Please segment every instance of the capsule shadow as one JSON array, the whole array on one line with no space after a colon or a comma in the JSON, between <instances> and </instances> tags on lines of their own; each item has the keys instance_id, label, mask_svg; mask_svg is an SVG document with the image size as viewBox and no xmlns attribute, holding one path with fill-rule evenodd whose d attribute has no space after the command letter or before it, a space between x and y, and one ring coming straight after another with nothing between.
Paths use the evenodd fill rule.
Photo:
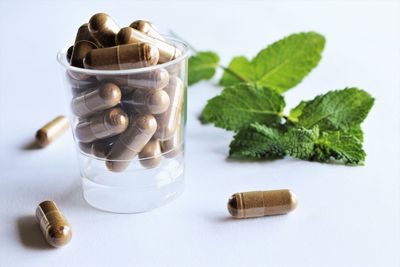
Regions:
<instances>
[{"instance_id":1,"label":"capsule shadow","mask_svg":"<svg viewBox=\"0 0 400 267\"><path fill-rule=\"evenodd\" d=\"M22 146L21 147L22 150L37 150L41 149L41 148L36 141L37 140L32 140L28 142L27 142Z\"/></svg>"},{"instance_id":2,"label":"capsule shadow","mask_svg":"<svg viewBox=\"0 0 400 267\"><path fill-rule=\"evenodd\" d=\"M20 240L23 246L27 248L37 250L52 249L51 245L48 245L44 238L42 234L38 223L35 216L30 215L26 215L17 219L17 226L19 234Z\"/></svg>"}]
</instances>

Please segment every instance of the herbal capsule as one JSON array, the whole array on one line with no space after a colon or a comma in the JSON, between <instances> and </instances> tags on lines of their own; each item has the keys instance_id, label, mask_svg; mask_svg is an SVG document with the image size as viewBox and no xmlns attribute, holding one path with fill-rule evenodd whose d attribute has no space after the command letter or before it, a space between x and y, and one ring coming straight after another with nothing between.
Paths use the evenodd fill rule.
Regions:
<instances>
[{"instance_id":1,"label":"herbal capsule","mask_svg":"<svg viewBox=\"0 0 400 267\"><path fill-rule=\"evenodd\" d=\"M168 43L158 39L154 38L143 33L130 27L123 27L118 33L116 37L116 43L120 45L128 44L141 43L148 43L158 48L159 54L159 58L158 63L164 63L172 60L176 58L181 55L180 51L174 46Z\"/></svg>"},{"instance_id":2,"label":"herbal capsule","mask_svg":"<svg viewBox=\"0 0 400 267\"><path fill-rule=\"evenodd\" d=\"M153 168L159 165L159 164L161 160L161 150L159 141L155 139L151 139L143 148L140 152L139 155L140 162L143 167L148 168Z\"/></svg>"},{"instance_id":3,"label":"herbal capsule","mask_svg":"<svg viewBox=\"0 0 400 267\"><path fill-rule=\"evenodd\" d=\"M104 83L99 86L99 88L95 90L72 99L71 106L72 112L77 116L83 117L88 115L92 113L107 109L113 107L118 104L121 99L121 92L118 86L112 83Z\"/></svg>"},{"instance_id":4,"label":"herbal capsule","mask_svg":"<svg viewBox=\"0 0 400 267\"><path fill-rule=\"evenodd\" d=\"M91 17L88 24L90 32L99 43L104 47L108 47L115 46L115 37L120 29L113 19L108 15L104 13L97 13Z\"/></svg>"},{"instance_id":5,"label":"herbal capsule","mask_svg":"<svg viewBox=\"0 0 400 267\"><path fill-rule=\"evenodd\" d=\"M78 140L82 142L87 143L92 142L96 140L110 137L121 133L125 131L128 126L128 116L124 111L119 108L113 108L102 113L97 114L79 123L78 124L75 129L75 135Z\"/></svg>"},{"instance_id":6,"label":"herbal capsule","mask_svg":"<svg viewBox=\"0 0 400 267\"><path fill-rule=\"evenodd\" d=\"M157 64L159 56L158 50L156 47L146 43L137 43L131 44L123 45L112 47L96 49L89 52L86 56L84 60L84 64L85 68L103 70L120 70L136 68L141 68Z\"/></svg>"},{"instance_id":7,"label":"herbal capsule","mask_svg":"<svg viewBox=\"0 0 400 267\"><path fill-rule=\"evenodd\" d=\"M65 245L71 240L72 234L71 228L65 217L61 212L53 201L46 200L39 204L36 210L36 217L39 223L46 240L49 244L55 247L60 247Z\"/></svg>"},{"instance_id":8,"label":"herbal capsule","mask_svg":"<svg viewBox=\"0 0 400 267\"><path fill-rule=\"evenodd\" d=\"M125 170L129 166L130 162L144 147L149 141L152 137L154 133L157 128L157 123L155 119L152 115L143 115L135 114L130 117L130 124L128 128L125 132L121 134L113 145L107 157L106 165L108 169L115 172L119 172Z\"/></svg>"},{"instance_id":9,"label":"herbal capsule","mask_svg":"<svg viewBox=\"0 0 400 267\"><path fill-rule=\"evenodd\" d=\"M146 34L147 35L160 40L165 41L166 41L157 30L155 26L151 22L143 20L136 20L130 24L130 27L135 29Z\"/></svg>"},{"instance_id":10,"label":"herbal capsule","mask_svg":"<svg viewBox=\"0 0 400 267\"><path fill-rule=\"evenodd\" d=\"M74 46L73 45L69 47L66 54L67 61L70 63L73 51Z\"/></svg>"},{"instance_id":11,"label":"herbal capsule","mask_svg":"<svg viewBox=\"0 0 400 267\"><path fill-rule=\"evenodd\" d=\"M92 143L88 143L78 142L78 144L80 151L86 154L92 154Z\"/></svg>"},{"instance_id":12,"label":"herbal capsule","mask_svg":"<svg viewBox=\"0 0 400 267\"><path fill-rule=\"evenodd\" d=\"M161 114L155 115L157 122L158 127L154 137L162 141L170 139L173 135L177 126L177 121L180 117L181 112L182 112L184 96L184 84L179 78L175 77L171 79L169 84L163 89L169 96L170 100L170 104L169 108L165 112Z\"/></svg>"},{"instance_id":13,"label":"herbal capsule","mask_svg":"<svg viewBox=\"0 0 400 267\"><path fill-rule=\"evenodd\" d=\"M71 71L67 71L66 74L67 81L71 87L72 95L75 96L85 92L89 89L92 89L98 86L99 81L93 76L89 76L85 78L87 79L79 79L73 78L77 76L75 75L71 75Z\"/></svg>"},{"instance_id":14,"label":"herbal capsule","mask_svg":"<svg viewBox=\"0 0 400 267\"><path fill-rule=\"evenodd\" d=\"M262 216L284 214L289 212L295 209L297 205L297 201L294 193L287 189L281 189L283 190L261 191L247 192L241 193L237 193L231 196L228 202L228 210L231 215L236 218L243 218L258 217Z\"/></svg>"},{"instance_id":15,"label":"herbal capsule","mask_svg":"<svg viewBox=\"0 0 400 267\"><path fill-rule=\"evenodd\" d=\"M52 142L66 131L69 125L69 123L66 117L64 116L57 116L57 117L45 125L40 129L36 132L36 140L37 144L41 147L45 147L46 146Z\"/></svg>"},{"instance_id":16,"label":"herbal capsule","mask_svg":"<svg viewBox=\"0 0 400 267\"><path fill-rule=\"evenodd\" d=\"M148 90L136 89L127 98L127 100L124 100L124 104L127 104L133 106L137 112L144 114L160 114L166 111L170 104L170 100L168 95L165 91L161 90Z\"/></svg>"},{"instance_id":17,"label":"herbal capsule","mask_svg":"<svg viewBox=\"0 0 400 267\"><path fill-rule=\"evenodd\" d=\"M111 76L103 75L97 75L97 80L103 80L110 81L116 84L122 88L124 88L124 91L133 91L133 89L140 89L155 90L164 88L168 84L169 80L169 74L167 70L163 69L157 69L155 70L132 74L126 75L120 75L116 76L116 75Z\"/></svg>"},{"instance_id":18,"label":"herbal capsule","mask_svg":"<svg viewBox=\"0 0 400 267\"><path fill-rule=\"evenodd\" d=\"M183 151L183 130L181 127L181 120L180 117L177 121L177 123L173 137L167 140L163 141L160 142L161 150L163 154L164 157L168 158L172 158L176 156Z\"/></svg>"},{"instance_id":19,"label":"herbal capsule","mask_svg":"<svg viewBox=\"0 0 400 267\"><path fill-rule=\"evenodd\" d=\"M114 136L109 138L103 139L93 142L88 143L78 142L79 147L82 152L87 154L91 154L99 158L105 158L109 151L113 143L116 139L116 136Z\"/></svg>"},{"instance_id":20,"label":"herbal capsule","mask_svg":"<svg viewBox=\"0 0 400 267\"><path fill-rule=\"evenodd\" d=\"M90 51L99 47L99 45L89 32L88 23L84 23L78 30L75 41L70 63L71 65L76 67L83 68L83 60L87 53Z\"/></svg>"}]
</instances>

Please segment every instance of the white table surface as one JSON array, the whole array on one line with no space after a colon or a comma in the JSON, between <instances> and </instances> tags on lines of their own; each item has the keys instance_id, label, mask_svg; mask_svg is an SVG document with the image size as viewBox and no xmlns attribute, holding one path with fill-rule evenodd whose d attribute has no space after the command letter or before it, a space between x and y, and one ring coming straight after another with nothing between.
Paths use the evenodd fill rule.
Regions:
<instances>
[{"instance_id":1,"label":"white table surface","mask_svg":"<svg viewBox=\"0 0 400 267\"><path fill-rule=\"evenodd\" d=\"M257 2L186 2L104 2L0 1L0 129L0 266L336 266L399 266L400 238L400 172L399 167L400 105L400 7L399 3L332 2L328 3L304 2L267 3ZM88 206L83 200L72 137L69 132L45 150L25 150L37 128L58 114L66 114L67 106L55 57L57 50L74 39L76 29L94 13L103 10L115 17L122 26L140 17L154 21L164 32L171 28L199 49L212 49L219 52L223 63L227 64L232 56L243 54L251 57L268 44L294 32L314 30L326 35L327 43L321 63L303 83L286 94L288 108L292 107L302 99L309 99L328 90L354 86L364 88L376 97L376 103L364 125L367 158L365 167L346 167L288 159L271 162L242 162L226 160L231 133L209 126L201 126L197 118L207 100L219 92L216 81L200 83L189 89L189 106L187 136L187 186L183 196L166 206L144 214L122 215L102 212ZM299 207L290 215L246 220L234 220L229 217L226 208L227 199L234 191L291 188L299 197ZM73 226L74 237L70 244L62 249L51 249L43 241L33 216L36 204L47 198L56 200Z\"/></svg>"}]
</instances>

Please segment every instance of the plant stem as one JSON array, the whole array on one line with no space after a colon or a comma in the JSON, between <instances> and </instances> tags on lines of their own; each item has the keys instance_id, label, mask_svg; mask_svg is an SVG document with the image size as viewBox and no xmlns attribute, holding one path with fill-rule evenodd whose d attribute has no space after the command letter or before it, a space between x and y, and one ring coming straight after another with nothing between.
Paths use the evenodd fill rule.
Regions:
<instances>
[{"instance_id":1,"label":"plant stem","mask_svg":"<svg viewBox=\"0 0 400 267\"><path fill-rule=\"evenodd\" d=\"M242 82L249 83L247 82L251 82L249 80L243 77L233 70L221 64L218 64L218 67L222 69ZM189 42L182 38L172 30L169 30L169 34L174 37L181 40L186 43L190 50L194 52L194 53L198 53L198 50L192 45Z\"/></svg>"}]
</instances>

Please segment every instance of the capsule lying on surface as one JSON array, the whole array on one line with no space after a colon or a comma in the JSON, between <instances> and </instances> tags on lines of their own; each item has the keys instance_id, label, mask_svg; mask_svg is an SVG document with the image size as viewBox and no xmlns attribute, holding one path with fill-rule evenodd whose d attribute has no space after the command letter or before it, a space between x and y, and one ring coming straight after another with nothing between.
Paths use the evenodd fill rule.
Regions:
<instances>
[{"instance_id":1,"label":"capsule lying on surface","mask_svg":"<svg viewBox=\"0 0 400 267\"><path fill-rule=\"evenodd\" d=\"M102 83L99 88L77 97L73 98L71 104L71 108L74 114L81 117L86 116L92 113L108 109L115 106L120 102L121 98L121 92L118 86L112 83Z\"/></svg>"},{"instance_id":2,"label":"capsule lying on surface","mask_svg":"<svg viewBox=\"0 0 400 267\"><path fill-rule=\"evenodd\" d=\"M64 133L68 128L69 124L68 119L64 116L57 116L57 117L45 125L40 129L36 132L36 142L40 147L44 147L48 145Z\"/></svg>"},{"instance_id":3,"label":"capsule lying on surface","mask_svg":"<svg viewBox=\"0 0 400 267\"><path fill-rule=\"evenodd\" d=\"M260 191L237 193L231 196L228 202L228 210L231 215L236 218L244 218L259 217L263 216L272 215L284 214L289 212L295 209L297 205L297 201L296 197L293 192L287 189L281 189L283 190Z\"/></svg>"},{"instance_id":4,"label":"capsule lying on surface","mask_svg":"<svg viewBox=\"0 0 400 267\"><path fill-rule=\"evenodd\" d=\"M96 140L110 137L119 134L123 132L127 129L129 120L127 115L122 109L118 108L112 108L102 113L96 114L84 120L76 125L75 130L75 135L78 140L82 142L87 143L92 142Z\"/></svg>"},{"instance_id":5,"label":"capsule lying on surface","mask_svg":"<svg viewBox=\"0 0 400 267\"><path fill-rule=\"evenodd\" d=\"M55 247L60 247L66 245L70 241L72 237L72 233L71 228L65 217L61 212L53 201L46 200L39 204L36 210L36 217L38 221L43 234L47 242L51 245Z\"/></svg>"},{"instance_id":6,"label":"capsule lying on surface","mask_svg":"<svg viewBox=\"0 0 400 267\"><path fill-rule=\"evenodd\" d=\"M136 111L142 114L161 114L167 110L170 104L170 100L168 94L163 90L150 90L136 89L123 100L123 103L133 107Z\"/></svg>"},{"instance_id":7,"label":"capsule lying on surface","mask_svg":"<svg viewBox=\"0 0 400 267\"><path fill-rule=\"evenodd\" d=\"M130 24L130 27L135 29L146 34L147 35L157 39L161 40L165 42L166 41L161 35L156 28L151 22L143 20L136 20Z\"/></svg>"},{"instance_id":8,"label":"capsule lying on surface","mask_svg":"<svg viewBox=\"0 0 400 267\"><path fill-rule=\"evenodd\" d=\"M112 171L117 172L124 171L129 165L131 160L136 157L152 137L157 128L157 123L155 119L152 115L145 115L135 114L130 116L130 123L128 128L125 132L118 136L118 138L113 145L107 157L108 161L106 163L107 168Z\"/></svg>"},{"instance_id":9,"label":"capsule lying on surface","mask_svg":"<svg viewBox=\"0 0 400 267\"><path fill-rule=\"evenodd\" d=\"M115 37L120 29L114 20L108 15L104 13L97 13L90 18L88 25L90 32L99 43L104 47L108 47L115 46Z\"/></svg>"},{"instance_id":10,"label":"capsule lying on surface","mask_svg":"<svg viewBox=\"0 0 400 267\"><path fill-rule=\"evenodd\" d=\"M148 43L152 45L158 49L159 53L159 58L158 63L164 63L173 60L181 55L180 51L174 46L166 42L159 39L154 38L130 27L123 27L118 33L116 37L116 43L120 45L128 44L141 43Z\"/></svg>"},{"instance_id":11,"label":"capsule lying on surface","mask_svg":"<svg viewBox=\"0 0 400 267\"><path fill-rule=\"evenodd\" d=\"M90 51L86 56L84 60L84 64L85 68L91 69L106 70L122 70L136 68L141 68L151 66L157 64L159 57L159 53L157 48L147 43L136 43L134 44L130 44L111 47L105 48L101 48Z\"/></svg>"}]
</instances>

